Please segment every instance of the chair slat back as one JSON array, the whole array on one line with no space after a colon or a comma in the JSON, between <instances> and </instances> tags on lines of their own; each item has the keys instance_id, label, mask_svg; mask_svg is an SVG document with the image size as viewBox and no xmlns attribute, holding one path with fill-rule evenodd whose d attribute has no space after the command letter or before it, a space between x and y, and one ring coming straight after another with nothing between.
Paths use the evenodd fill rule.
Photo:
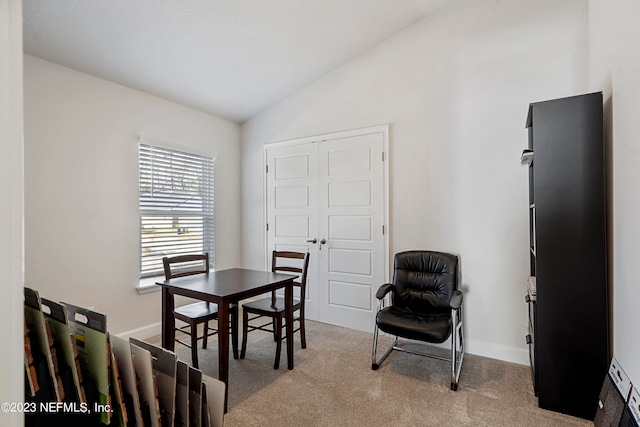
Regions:
<instances>
[{"instance_id":1,"label":"chair slat back","mask_svg":"<svg viewBox=\"0 0 640 427\"><path fill-rule=\"evenodd\" d=\"M422 312L426 313L436 310L444 310L449 308L449 302L454 290L458 289L460 278L458 256L448 253L428 251L408 251L396 254L394 262L394 275L393 282L396 288L393 304L397 306L407 308L416 313Z\"/></svg>"},{"instance_id":2,"label":"chair slat back","mask_svg":"<svg viewBox=\"0 0 640 427\"><path fill-rule=\"evenodd\" d=\"M290 274L299 274L298 280L294 280L294 285L299 286L301 290L300 293L300 300L304 301L306 293L307 275L310 255L308 252L304 253L300 252L284 251L273 251L272 256L272 271L275 272Z\"/></svg>"},{"instance_id":3,"label":"chair slat back","mask_svg":"<svg viewBox=\"0 0 640 427\"><path fill-rule=\"evenodd\" d=\"M191 275L209 273L209 256L207 252L203 254L190 254L171 257L164 257L163 262L165 277L166 281L172 278L182 277Z\"/></svg>"}]
</instances>

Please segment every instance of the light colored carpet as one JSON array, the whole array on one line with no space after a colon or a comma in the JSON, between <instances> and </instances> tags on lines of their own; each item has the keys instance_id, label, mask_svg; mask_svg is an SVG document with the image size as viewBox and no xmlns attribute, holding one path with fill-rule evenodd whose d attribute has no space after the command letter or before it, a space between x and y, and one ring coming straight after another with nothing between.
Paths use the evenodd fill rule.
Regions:
<instances>
[{"instance_id":1,"label":"light colored carpet","mask_svg":"<svg viewBox=\"0 0 640 427\"><path fill-rule=\"evenodd\" d=\"M371 354L372 334L315 322L307 321L307 349L300 349L299 334L295 336L295 369L286 370L286 353L284 344L280 370L274 370L275 343L269 334L259 331L249 334L246 358L242 360L230 360L228 412L225 416L225 426L419 426L591 426L592 422L538 408L533 392L529 367L467 354L464 359L458 392L450 391L450 363L394 351L376 371L371 370ZM213 337L208 348L199 352L200 370L217 379L217 346ZM190 350L176 343L176 351L180 359L190 363ZM380 352L391 340L381 338ZM155 337L147 341L159 344L161 338Z\"/></svg>"}]
</instances>

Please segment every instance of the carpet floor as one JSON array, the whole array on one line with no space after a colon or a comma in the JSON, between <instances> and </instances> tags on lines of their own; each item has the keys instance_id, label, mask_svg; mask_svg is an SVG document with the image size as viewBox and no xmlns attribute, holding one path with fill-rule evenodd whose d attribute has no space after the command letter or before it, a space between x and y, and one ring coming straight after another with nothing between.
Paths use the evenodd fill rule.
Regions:
<instances>
[{"instance_id":1,"label":"carpet floor","mask_svg":"<svg viewBox=\"0 0 640 427\"><path fill-rule=\"evenodd\" d=\"M228 412L225 416L225 427L269 426L530 426L534 427L573 426L593 426L592 422L539 408L533 392L530 367L467 354L462 367L458 391L450 391L450 362L425 358L407 353L393 352L375 372L371 368L371 354L372 334L315 322L307 321L307 349L300 349L299 334L295 336L295 369L286 370L286 353L284 344L280 370L274 370L275 343L270 335L259 331L249 334L246 357L242 360L230 360L229 379ZM200 370L217 379L217 350L215 336L207 348L199 350ZM176 351L180 360L190 363L190 350L177 343ZM379 354L392 341L382 336L379 343ZM159 345L161 337L154 337L146 341Z\"/></svg>"}]
</instances>

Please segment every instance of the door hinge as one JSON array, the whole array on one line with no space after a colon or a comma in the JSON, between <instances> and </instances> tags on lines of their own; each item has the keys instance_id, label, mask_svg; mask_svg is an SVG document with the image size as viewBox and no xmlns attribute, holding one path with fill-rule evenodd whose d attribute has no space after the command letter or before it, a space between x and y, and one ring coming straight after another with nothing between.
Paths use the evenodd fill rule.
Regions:
<instances>
[{"instance_id":1,"label":"door hinge","mask_svg":"<svg viewBox=\"0 0 640 427\"><path fill-rule=\"evenodd\" d=\"M266 231L269 231L269 225L267 222L266 227Z\"/></svg>"},{"instance_id":2,"label":"door hinge","mask_svg":"<svg viewBox=\"0 0 640 427\"><path fill-rule=\"evenodd\" d=\"M384 236L385 232L385 225L382 225L382 233Z\"/></svg>"},{"instance_id":3,"label":"door hinge","mask_svg":"<svg viewBox=\"0 0 640 427\"><path fill-rule=\"evenodd\" d=\"M265 165L266 172L267 174L269 170L268 169L268 165Z\"/></svg>"},{"instance_id":4,"label":"door hinge","mask_svg":"<svg viewBox=\"0 0 640 427\"><path fill-rule=\"evenodd\" d=\"M382 152L382 160L384 163L385 159L385 154L386 153Z\"/></svg>"}]
</instances>

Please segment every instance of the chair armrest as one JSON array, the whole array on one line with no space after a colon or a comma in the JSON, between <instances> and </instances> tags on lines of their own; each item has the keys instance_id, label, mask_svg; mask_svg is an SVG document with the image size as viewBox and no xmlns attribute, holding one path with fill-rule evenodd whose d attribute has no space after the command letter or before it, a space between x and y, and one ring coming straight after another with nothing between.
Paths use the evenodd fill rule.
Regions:
<instances>
[{"instance_id":1,"label":"chair armrest","mask_svg":"<svg viewBox=\"0 0 640 427\"><path fill-rule=\"evenodd\" d=\"M461 307L463 299L463 295L461 291L459 290L455 290L452 295L449 303L451 309L458 309Z\"/></svg>"},{"instance_id":2,"label":"chair armrest","mask_svg":"<svg viewBox=\"0 0 640 427\"><path fill-rule=\"evenodd\" d=\"M382 300L389 292L393 292L394 288L393 284L389 283L388 283L381 285L377 292L376 293L376 297L378 300Z\"/></svg>"}]
</instances>

